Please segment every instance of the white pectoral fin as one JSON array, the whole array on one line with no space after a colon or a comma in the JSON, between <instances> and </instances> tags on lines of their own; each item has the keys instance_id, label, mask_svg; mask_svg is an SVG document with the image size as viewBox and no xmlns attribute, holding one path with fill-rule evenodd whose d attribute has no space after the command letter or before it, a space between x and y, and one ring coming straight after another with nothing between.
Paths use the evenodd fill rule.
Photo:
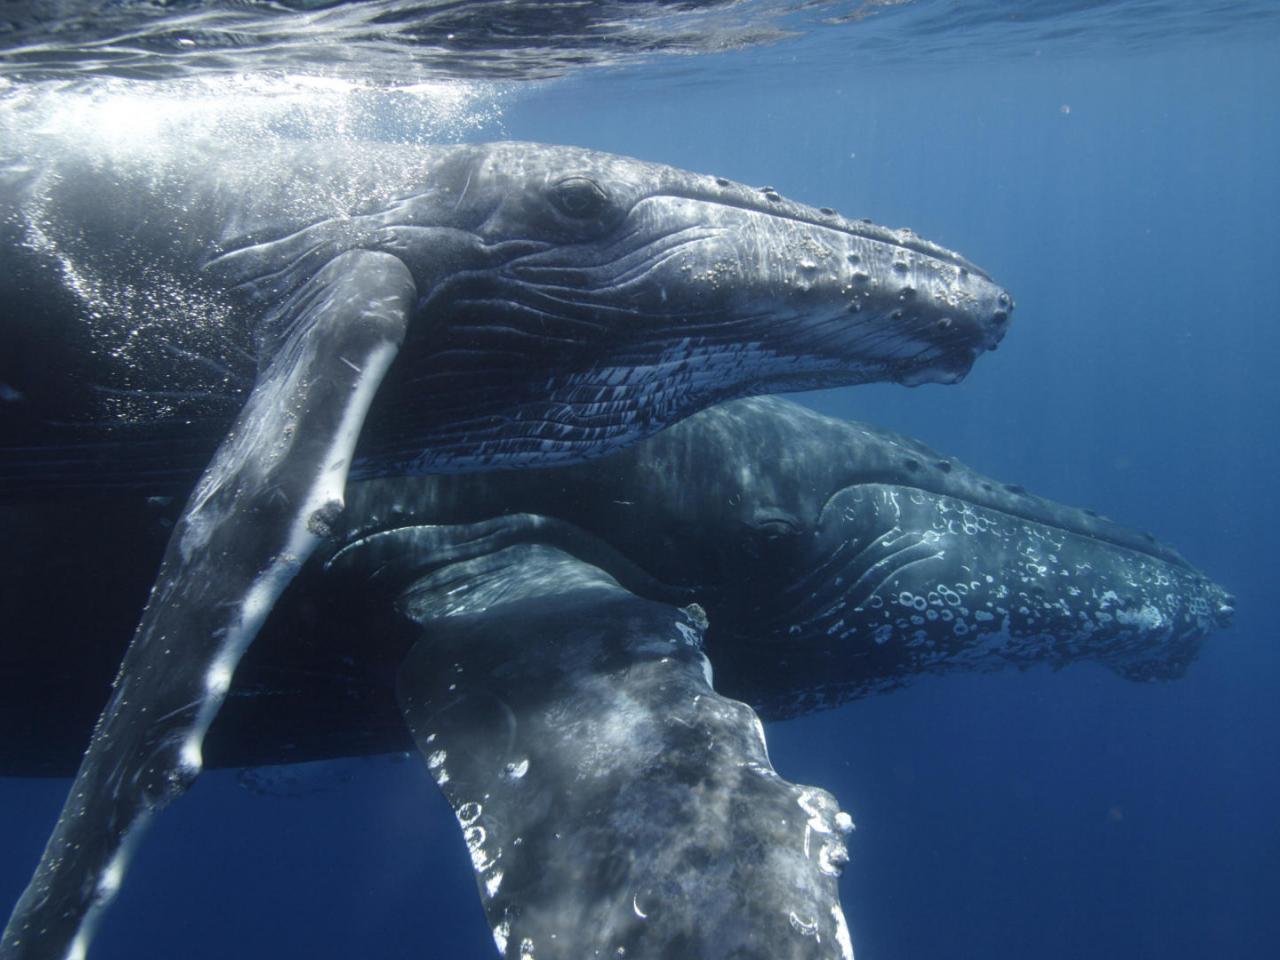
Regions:
<instances>
[{"instance_id":1,"label":"white pectoral fin","mask_svg":"<svg viewBox=\"0 0 1280 960\"><path fill-rule=\"evenodd\" d=\"M384 253L352 251L335 258L292 295L279 314L288 332L254 388L237 421L204 472L173 533L152 594L51 839L0 940L1 959L83 957L97 916L121 882L127 857L144 819L186 788L200 770L202 739L225 697L237 663L281 593L342 509L343 490L357 439L374 394L402 342L417 291L404 263Z\"/></svg>"},{"instance_id":2,"label":"white pectoral fin","mask_svg":"<svg viewBox=\"0 0 1280 960\"><path fill-rule=\"evenodd\" d=\"M422 632L401 666L397 684L400 707L428 770L452 806L472 859L484 909L501 955L512 960L533 957L732 957L736 960L853 960L836 879L847 856L844 837L852 822L825 790L785 782L770 765L759 720L749 706L716 693L706 678L701 613L643 598L623 588L609 573L532 534L517 538L519 519L504 516L500 532L491 522L386 534L362 559L409 581L415 562L423 574L400 592L396 605Z\"/></svg>"}]
</instances>

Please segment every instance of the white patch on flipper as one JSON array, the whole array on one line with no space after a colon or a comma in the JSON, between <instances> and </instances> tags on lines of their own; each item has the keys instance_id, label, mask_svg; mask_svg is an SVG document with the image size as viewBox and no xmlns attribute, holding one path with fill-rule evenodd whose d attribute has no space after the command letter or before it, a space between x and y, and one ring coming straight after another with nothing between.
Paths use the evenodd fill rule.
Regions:
<instances>
[{"instance_id":1,"label":"white patch on flipper","mask_svg":"<svg viewBox=\"0 0 1280 960\"><path fill-rule=\"evenodd\" d=\"M450 777L444 765L447 758L447 752L444 750L436 750L429 755L427 759L427 765L432 777L438 785L442 786L449 781Z\"/></svg>"},{"instance_id":2,"label":"white patch on flipper","mask_svg":"<svg viewBox=\"0 0 1280 960\"><path fill-rule=\"evenodd\" d=\"M831 908L831 915L836 927L836 941L839 947L842 960L854 960L854 953L846 920L839 904L834 904Z\"/></svg>"},{"instance_id":3,"label":"white patch on flipper","mask_svg":"<svg viewBox=\"0 0 1280 960\"><path fill-rule=\"evenodd\" d=\"M504 917L503 921L494 927L492 931L493 937L498 950L499 954L505 955L510 931L510 923L508 918Z\"/></svg>"},{"instance_id":4,"label":"white patch on flipper","mask_svg":"<svg viewBox=\"0 0 1280 960\"><path fill-rule=\"evenodd\" d=\"M312 487L287 532L285 545L247 590L239 604L238 615L223 634L221 644L205 677L205 693L179 750L176 773L194 774L202 768L202 742L230 686L234 668L283 590L319 541L312 519L336 505L340 507L350 458L373 395L397 351L395 344L382 343L371 350L364 373L355 384ZM188 526L178 546L187 561L207 542L208 533L223 519L220 513L207 511L209 499L222 483L246 469L255 444L264 440L263 432L278 424L280 395L295 386L294 375L258 399L262 407L252 413L249 426L256 429L247 448L234 446L220 451L201 480L192 508L184 516ZM68 960L83 960L104 905L118 889L128 860L150 814L145 807L138 811L104 874L97 879L94 898L85 913L66 956Z\"/></svg>"},{"instance_id":5,"label":"white patch on flipper","mask_svg":"<svg viewBox=\"0 0 1280 960\"><path fill-rule=\"evenodd\" d=\"M197 713L188 741L200 745L229 688L231 673L283 590L320 539L310 528L312 516L331 504L342 504L348 465L369 405L398 349L388 342L373 349L345 408L341 422L321 462L325 464L291 526L285 547L254 583L241 603L239 621L227 630L215 664L219 681L225 668L227 683L221 690L214 690L215 675L211 672L207 682L209 693Z\"/></svg>"},{"instance_id":6,"label":"white patch on flipper","mask_svg":"<svg viewBox=\"0 0 1280 960\"><path fill-rule=\"evenodd\" d=\"M485 880L485 890L488 897L492 899L496 895L500 888L504 875L503 870L497 870Z\"/></svg>"},{"instance_id":7,"label":"white patch on flipper","mask_svg":"<svg viewBox=\"0 0 1280 960\"><path fill-rule=\"evenodd\" d=\"M848 857L847 849L844 843L838 839L834 839L821 845L818 854L818 864L820 872L826 876L839 877L843 872L843 865L847 863Z\"/></svg>"},{"instance_id":8,"label":"white patch on flipper","mask_svg":"<svg viewBox=\"0 0 1280 960\"><path fill-rule=\"evenodd\" d=\"M214 663L206 676L206 688L210 695L218 697L224 696L230 687L233 671L232 666L220 657Z\"/></svg>"},{"instance_id":9,"label":"white patch on flipper","mask_svg":"<svg viewBox=\"0 0 1280 960\"><path fill-rule=\"evenodd\" d=\"M805 937L812 937L816 939L818 943L821 943L821 936L819 932L817 920L807 921L802 920L793 910L789 914L789 921L792 928Z\"/></svg>"},{"instance_id":10,"label":"white patch on flipper","mask_svg":"<svg viewBox=\"0 0 1280 960\"><path fill-rule=\"evenodd\" d=\"M118 853L110 863L99 881L97 888L97 896L106 899L111 898L120 888L123 878L123 864Z\"/></svg>"},{"instance_id":11,"label":"white patch on flipper","mask_svg":"<svg viewBox=\"0 0 1280 960\"><path fill-rule=\"evenodd\" d=\"M90 942L104 909L116 893L122 883L125 871L150 818L150 811L142 810L134 820L132 826L124 835L117 850L97 882L94 896L69 947L65 960L85 960Z\"/></svg>"},{"instance_id":12,"label":"white patch on flipper","mask_svg":"<svg viewBox=\"0 0 1280 960\"><path fill-rule=\"evenodd\" d=\"M838 833L846 833L852 826L851 818L836 811L833 815L830 811L831 805L823 794L814 789L802 789L796 802L808 816L805 826L803 842L803 853L807 859L811 858L812 838L815 834L823 838L818 845L817 862L819 871L826 876L839 877L848 858L847 848Z\"/></svg>"},{"instance_id":13,"label":"white patch on flipper","mask_svg":"<svg viewBox=\"0 0 1280 960\"><path fill-rule=\"evenodd\" d=\"M199 773L203 766L201 738L193 734L183 744L180 754L180 761L189 773Z\"/></svg>"},{"instance_id":14,"label":"white patch on flipper","mask_svg":"<svg viewBox=\"0 0 1280 960\"><path fill-rule=\"evenodd\" d=\"M797 800L797 804L808 816L807 826L819 834L830 834L832 830L831 825L826 821L821 795L812 790L802 790Z\"/></svg>"},{"instance_id":15,"label":"white patch on flipper","mask_svg":"<svg viewBox=\"0 0 1280 960\"><path fill-rule=\"evenodd\" d=\"M474 824L465 828L463 832L464 839L473 864L474 870L478 873L483 874L493 867L497 858L491 855L485 848L487 837L485 829L481 826Z\"/></svg>"}]
</instances>

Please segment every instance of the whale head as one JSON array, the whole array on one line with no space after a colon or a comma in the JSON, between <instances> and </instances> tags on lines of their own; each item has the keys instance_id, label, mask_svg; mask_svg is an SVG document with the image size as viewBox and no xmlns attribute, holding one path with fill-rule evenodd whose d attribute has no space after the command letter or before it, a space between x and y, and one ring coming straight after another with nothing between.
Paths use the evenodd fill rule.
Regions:
<instances>
[{"instance_id":1,"label":"whale head","mask_svg":"<svg viewBox=\"0 0 1280 960\"><path fill-rule=\"evenodd\" d=\"M726 596L746 594L755 599L747 606L709 603L708 649L727 687L772 717L794 715L907 683L919 675L1094 662L1134 681L1172 680L1183 676L1210 635L1232 624L1236 598L1161 541L1090 511L1064 505L987 477L913 439L852 421L835 421L774 398L759 398L711 411L672 433L703 426L706 440L726 446L713 459L732 463L750 444L786 452L773 462L710 478L731 493L702 522L726 530L717 560Z\"/></svg>"},{"instance_id":2,"label":"whale head","mask_svg":"<svg viewBox=\"0 0 1280 960\"><path fill-rule=\"evenodd\" d=\"M399 455L426 471L571 461L628 444L721 399L760 393L872 382L953 383L965 376L979 355L997 346L1009 326L1013 299L985 273L956 254L903 230L892 230L786 200L771 188L754 188L653 163L578 148L519 143L452 148L432 169L430 189L383 214L384 227L415 271L421 312L402 359L411 388L387 403L397 410L376 420L400 425ZM500 385L504 411L486 400ZM433 403L420 402L427 387Z\"/></svg>"},{"instance_id":3,"label":"whale head","mask_svg":"<svg viewBox=\"0 0 1280 960\"><path fill-rule=\"evenodd\" d=\"M506 143L486 147L472 162L465 201L476 234L488 247L527 240L531 247L503 262L499 270L524 310L564 317L623 312L630 322L610 330L659 343L692 339L750 342L774 356L758 360L762 387L796 387L817 381L888 380L911 383L955 381L983 351L996 347L1007 329L1013 302L986 274L956 254L904 230L893 230L786 200L771 187L751 188L725 179L578 148Z\"/></svg>"}]
</instances>

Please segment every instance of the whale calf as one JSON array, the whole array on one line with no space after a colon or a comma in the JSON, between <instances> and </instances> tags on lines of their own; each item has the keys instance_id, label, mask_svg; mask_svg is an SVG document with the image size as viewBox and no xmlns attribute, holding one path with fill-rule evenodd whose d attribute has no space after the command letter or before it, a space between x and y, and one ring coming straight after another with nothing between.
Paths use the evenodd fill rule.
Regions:
<instances>
[{"instance_id":1,"label":"whale calf","mask_svg":"<svg viewBox=\"0 0 1280 960\"><path fill-rule=\"evenodd\" d=\"M715 407L608 461L559 472L526 496L578 522L509 513L478 522L405 526L368 534L340 551L327 566L384 589L415 641L398 672L397 699L418 750L457 815L498 950L512 960L529 955L851 960L854 951L836 888L852 820L821 787L788 783L771 766L755 704L773 715L792 715L926 672L1098 660L1137 680L1178 675L1210 631L1231 622L1233 599L1174 552L1147 535L994 481L905 437L828 419L769 397ZM474 490L377 491L370 485L379 518L475 510Z\"/></svg>"},{"instance_id":2,"label":"whale calf","mask_svg":"<svg viewBox=\"0 0 1280 960\"><path fill-rule=\"evenodd\" d=\"M1096 661L1135 681L1175 679L1187 670L1207 637L1233 620L1235 598L1169 547L1146 534L987 477L910 438L863 423L826 417L778 397L719 404L630 449L575 466L470 476L390 478L352 484L344 517L267 622L262 642L245 655L205 749L210 767L242 767L409 750L389 680L409 648L387 603L389 572L371 550L417 526L491 523L513 540L569 547L645 599L706 609L705 649L716 666L716 688L771 720L786 719L906 684L924 674ZM70 776L125 646L127 626L160 557L174 509L135 498L0 508L0 533L15 547L0 567L4 622L40 626L9 633L0 691L0 776ZM996 530L1002 523L1038 536L1036 556L1010 548ZM59 607L47 570L75 585L82 607ZM953 573L960 562L981 573L975 601L955 602L976 589ZM948 557L911 564L927 540ZM830 631L837 618L814 616L844 602L845 627ZM861 610L852 587L872 567L888 580L863 579ZM894 564L882 562L892 542L907 548ZM858 544L868 547L853 578L847 576ZM87 610L96 629L82 629Z\"/></svg>"},{"instance_id":3,"label":"whale calf","mask_svg":"<svg viewBox=\"0 0 1280 960\"><path fill-rule=\"evenodd\" d=\"M417 748L456 811L500 953L515 958L528 945L583 952L701 956L840 957L849 941L835 887L849 821L821 787L790 784L773 774L756 719L793 716L943 671L1100 661L1131 680L1173 678L1185 670L1208 634L1230 623L1234 599L1170 548L1139 532L991 479L905 436L822 416L778 398L720 404L611 457L566 467L464 477L387 478L353 485L342 522L278 609L239 671L207 747L211 764L236 766ZM68 765L78 738L61 744ZM62 659L92 662L69 647Z\"/></svg>"},{"instance_id":4,"label":"whale calf","mask_svg":"<svg viewBox=\"0 0 1280 960\"><path fill-rule=\"evenodd\" d=\"M139 825L189 785L203 766L203 739L231 686L237 664L285 587L340 518L347 477L517 468L587 459L635 442L718 400L753 393L875 381L956 382L1006 331L1013 302L985 273L949 251L914 236L785 201L777 192L576 148L514 143L434 148L338 143L98 154L69 139L27 144L0 164L0 482L0 499L16 500L114 489L186 495L151 595L49 844L0 941L2 957L85 956L97 914L119 887Z\"/></svg>"}]
</instances>

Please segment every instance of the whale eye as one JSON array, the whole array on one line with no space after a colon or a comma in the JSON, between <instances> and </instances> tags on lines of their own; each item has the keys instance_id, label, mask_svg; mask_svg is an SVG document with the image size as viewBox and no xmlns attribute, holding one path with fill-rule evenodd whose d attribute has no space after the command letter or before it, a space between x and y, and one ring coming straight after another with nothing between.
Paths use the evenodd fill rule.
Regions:
<instances>
[{"instance_id":1,"label":"whale eye","mask_svg":"<svg viewBox=\"0 0 1280 960\"><path fill-rule=\"evenodd\" d=\"M746 523L748 530L758 539L771 542L798 535L801 531L801 525L798 519L789 512L779 508L763 507L755 510L752 516Z\"/></svg>"},{"instance_id":2,"label":"whale eye","mask_svg":"<svg viewBox=\"0 0 1280 960\"><path fill-rule=\"evenodd\" d=\"M783 538L796 535L798 531L794 524L781 519L770 519L756 524L753 528L756 534L768 541L775 541Z\"/></svg>"},{"instance_id":3,"label":"whale eye","mask_svg":"<svg viewBox=\"0 0 1280 960\"><path fill-rule=\"evenodd\" d=\"M571 176L558 181L552 189L551 199L555 206L565 215L577 219L590 219L598 216L608 205L608 197L604 190L594 181L584 176Z\"/></svg>"}]
</instances>

